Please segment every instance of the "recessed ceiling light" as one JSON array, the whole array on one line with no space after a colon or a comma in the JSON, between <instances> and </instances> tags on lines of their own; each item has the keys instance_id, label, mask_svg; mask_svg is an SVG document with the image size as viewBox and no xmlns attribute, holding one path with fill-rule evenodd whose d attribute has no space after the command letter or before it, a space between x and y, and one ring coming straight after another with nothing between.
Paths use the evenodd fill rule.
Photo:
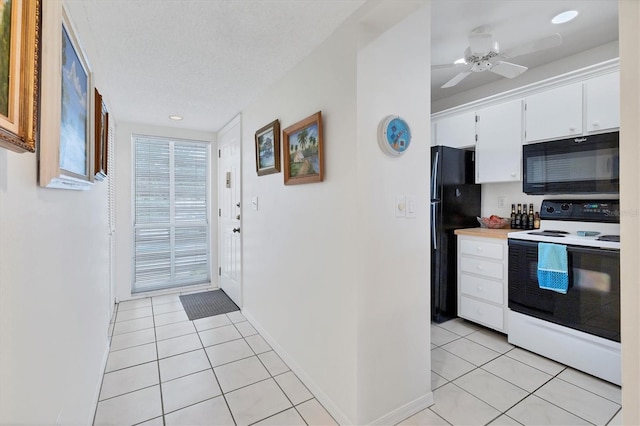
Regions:
<instances>
[{"instance_id":1,"label":"recessed ceiling light","mask_svg":"<svg viewBox=\"0 0 640 426\"><path fill-rule=\"evenodd\" d=\"M179 115L170 115L169 117L170 119L175 121L179 121L183 119L183 117Z\"/></svg>"},{"instance_id":2,"label":"recessed ceiling light","mask_svg":"<svg viewBox=\"0 0 640 426\"><path fill-rule=\"evenodd\" d=\"M466 63L465 58L460 58L455 61L454 60L454 64L464 64Z\"/></svg>"},{"instance_id":3,"label":"recessed ceiling light","mask_svg":"<svg viewBox=\"0 0 640 426\"><path fill-rule=\"evenodd\" d=\"M554 17L551 21L554 24L560 24L568 22L575 18L578 14L580 12L573 10L569 10L560 13Z\"/></svg>"}]
</instances>

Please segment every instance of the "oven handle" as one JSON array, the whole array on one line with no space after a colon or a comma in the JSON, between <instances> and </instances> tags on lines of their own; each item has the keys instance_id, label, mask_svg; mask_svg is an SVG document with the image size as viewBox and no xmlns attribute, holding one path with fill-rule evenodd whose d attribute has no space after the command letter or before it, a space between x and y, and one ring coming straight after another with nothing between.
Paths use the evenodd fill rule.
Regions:
<instances>
[{"instance_id":1,"label":"oven handle","mask_svg":"<svg viewBox=\"0 0 640 426\"><path fill-rule=\"evenodd\" d=\"M574 252L587 254L619 256L619 249L602 248L586 246L569 245L565 245L568 252ZM510 238L508 241L508 245L516 245L532 247L538 245L538 241L534 241L515 239ZM559 241L557 244L561 244Z\"/></svg>"}]
</instances>

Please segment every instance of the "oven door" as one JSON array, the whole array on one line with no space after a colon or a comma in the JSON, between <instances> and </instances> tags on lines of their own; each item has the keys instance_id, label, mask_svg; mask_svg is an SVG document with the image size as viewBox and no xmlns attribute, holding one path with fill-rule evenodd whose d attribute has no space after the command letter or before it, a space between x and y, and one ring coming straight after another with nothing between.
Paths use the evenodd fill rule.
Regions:
<instances>
[{"instance_id":1,"label":"oven door","mask_svg":"<svg viewBox=\"0 0 640 426\"><path fill-rule=\"evenodd\" d=\"M509 271L508 276L509 284L509 308L514 311L615 341L620 343L620 273L619 250L614 250L567 245L569 276L569 288L566 295L538 287L537 272L538 242L509 239Z\"/></svg>"}]
</instances>

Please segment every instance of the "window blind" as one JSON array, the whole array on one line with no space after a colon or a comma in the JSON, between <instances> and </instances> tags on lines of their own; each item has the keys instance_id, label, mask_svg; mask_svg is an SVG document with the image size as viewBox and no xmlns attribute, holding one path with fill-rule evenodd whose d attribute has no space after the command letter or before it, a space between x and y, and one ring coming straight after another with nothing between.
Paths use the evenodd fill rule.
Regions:
<instances>
[{"instance_id":1,"label":"window blind","mask_svg":"<svg viewBox=\"0 0 640 426\"><path fill-rule=\"evenodd\" d=\"M209 282L209 261L208 180L209 148L206 143L135 136L134 141L135 158L134 197L134 230L135 252L133 293Z\"/></svg>"}]
</instances>

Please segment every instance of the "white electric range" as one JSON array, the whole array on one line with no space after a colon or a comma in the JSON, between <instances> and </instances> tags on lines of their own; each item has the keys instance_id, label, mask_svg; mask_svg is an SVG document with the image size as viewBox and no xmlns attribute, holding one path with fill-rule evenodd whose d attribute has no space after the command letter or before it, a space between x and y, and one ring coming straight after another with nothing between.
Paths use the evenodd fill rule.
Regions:
<instances>
[{"instance_id":1,"label":"white electric range","mask_svg":"<svg viewBox=\"0 0 640 426\"><path fill-rule=\"evenodd\" d=\"M544 200L540 210L541 226L539 230L514 231L509 233L509 315L508 334L509 342L593 375L617 384L621 382L620 333L620 251L619 200ZM537 276L538 243L552 243L566 246L567 252L569 287L566 294L539 288Z\"/></svg>"}]
</instances>

